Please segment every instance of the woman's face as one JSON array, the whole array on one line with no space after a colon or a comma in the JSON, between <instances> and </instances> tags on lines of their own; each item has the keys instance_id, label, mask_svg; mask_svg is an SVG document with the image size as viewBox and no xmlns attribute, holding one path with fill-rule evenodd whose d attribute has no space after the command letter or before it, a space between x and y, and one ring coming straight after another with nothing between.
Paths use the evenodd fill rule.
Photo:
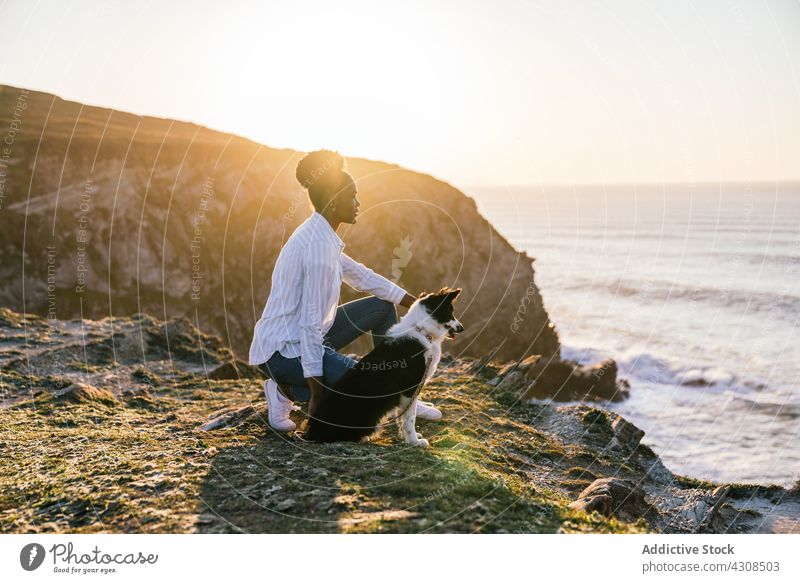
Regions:
<instances>
[{"instance_id":1,"label":"woman's face","mask_svg":"<svg viewBox=\"0 0 800 583\"><path fill-rule=\"evenodd\" d=\"M340 222L351 224L356 223L358 211L360 204L357 199L357 190L355 182L350 176L348 181L340 191L336 197L335 207L336 219Z\"/></svg>"}]
</instances>

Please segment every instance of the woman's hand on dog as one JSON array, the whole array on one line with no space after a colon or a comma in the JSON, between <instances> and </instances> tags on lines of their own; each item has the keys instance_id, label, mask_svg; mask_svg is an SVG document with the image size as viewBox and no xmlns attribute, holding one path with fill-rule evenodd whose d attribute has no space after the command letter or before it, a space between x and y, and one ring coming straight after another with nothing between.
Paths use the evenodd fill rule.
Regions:
<instances>
[{"instance_id":1,"label":"woman's hand on dog","mask_svg":"<svg viewBox=\"0 0 800 583\"><path fill-rule=\"evenodd\" d=\"M407 308L410 308L411 306L417 298L407 293L406 293L403 299L401 300L400 305L401 305Z\"/></svg>"}]
</instances>

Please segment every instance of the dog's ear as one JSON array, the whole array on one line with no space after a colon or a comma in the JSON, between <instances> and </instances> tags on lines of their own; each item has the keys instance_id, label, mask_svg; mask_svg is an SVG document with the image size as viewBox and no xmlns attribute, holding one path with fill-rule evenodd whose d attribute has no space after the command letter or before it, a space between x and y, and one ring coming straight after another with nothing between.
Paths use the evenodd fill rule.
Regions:
<instances>
[{"instance_id":1,"label":"dog's ear","mask_svg":"<svg viewBox=\"0 0 800 583\"><path fill-rule=\"evenodd\" d=\"M458 289L452 289L446 294L450 302L454 301L458 296L462 290L461 288L456 288Z\"/></svg>"}]
</instances>

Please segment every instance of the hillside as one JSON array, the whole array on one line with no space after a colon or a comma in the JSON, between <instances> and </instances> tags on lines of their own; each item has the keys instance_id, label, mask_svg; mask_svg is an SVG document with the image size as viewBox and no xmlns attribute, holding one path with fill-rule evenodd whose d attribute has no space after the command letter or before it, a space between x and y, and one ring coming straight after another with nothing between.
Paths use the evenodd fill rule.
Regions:
<instances>
[{"instance_id":1,"label":"hillside","mask_svg":"<svg viewBox=\"0 0 800 583\"><path fill-rule=\"evenodd\" d=\"M188 123L142 116L66 101L49 94L0 85L0 124L11 143L0 154L0 306L63 319L126 316L145 311L166 319L186 315L205 332L221 336L227 346L245 355L269 290L272 267L284 240L310 213L310 205L293 175L299 152L271 148L246 139ZM559 341L534 280L533 259L513 249L478 212L474 201L447 183L394 165L360 159L348 159L349 169L357 180L362 207L358 224L342 233L350 255L416 293L449 285L463 287L459 315L468 327L455 346L455 353L480 357L492 353L505 360L536 354L558 357ZM354 299L357 294L345 291L342 300Z\"/></svg>"},{"instance_id":2,"label":"hillside","mask_svg":"<svg viewBox=\"0 0 800 583\"><path fill-rule=\"evenodd\" d=\"M517 371L503 371L497 363L448 356L424 396L441 406L446 418L440 423L420 422L419 429L433 445L427 451L403 446L391 430L369 444L312 444L273 433L266 424L260 378L251 368L238 364L220 339L201 333L186 318L163 322L146 315L98 320L51 320L0 309L0 532L214 532L502 532L525 533L580 532L799 532L800 493L777 487L710 484L673 475L647 446L640 443L643 433L620 417L589 406L527 403L505 378Z\"/></svg>"}]
</instances>

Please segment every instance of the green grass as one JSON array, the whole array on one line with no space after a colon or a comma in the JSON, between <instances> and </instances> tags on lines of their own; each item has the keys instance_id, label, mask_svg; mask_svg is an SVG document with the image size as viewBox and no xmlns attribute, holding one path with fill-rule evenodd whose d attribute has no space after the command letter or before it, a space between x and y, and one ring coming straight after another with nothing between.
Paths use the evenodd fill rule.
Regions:
<instances>
[{"instance_id":1,"label":"green grass","mask_svg":"<svg viewBox=\"0 0 800 583\"><path fill-rule=\"evenodd\" d=\"M679 475L675 475L675 480L678 485L685 488L696 488L712 490L718 486L719 484L706 480L698 479Z\"/></svg>"}]
</instances>

